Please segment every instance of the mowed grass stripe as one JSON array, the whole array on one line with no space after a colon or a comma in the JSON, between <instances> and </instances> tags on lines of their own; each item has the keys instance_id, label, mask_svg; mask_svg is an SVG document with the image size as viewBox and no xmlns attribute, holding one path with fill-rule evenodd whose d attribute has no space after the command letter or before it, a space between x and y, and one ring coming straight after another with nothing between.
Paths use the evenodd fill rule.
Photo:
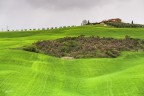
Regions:
<instances>
[{"instance_id":1,"label":"mowed grass stripe","mask_svg":"<svg viewBox=\"0 0 144 96\"><path fill-rule=\"evenodd\" d=\"M14 49L12 48L17 48L23 46L28 45L38 40L51 40L68 36L77 36L82 34L88 36L94 35L97 36L101 36L117 38L122 38L126 35L130 35L131 37L144 39L144 28L117 28L97 26L83 26L81 27L77 27L57 29L56 30L42 31L17 32L7 33L0 33L0 96L143 96L144 83L143 78L144 80L144 61L143 56L144 58L144 52L122 52L120 57L114 59L110 58L103 58L81 59L65 60L40 54Z\"/></svg>"}]
</instances>

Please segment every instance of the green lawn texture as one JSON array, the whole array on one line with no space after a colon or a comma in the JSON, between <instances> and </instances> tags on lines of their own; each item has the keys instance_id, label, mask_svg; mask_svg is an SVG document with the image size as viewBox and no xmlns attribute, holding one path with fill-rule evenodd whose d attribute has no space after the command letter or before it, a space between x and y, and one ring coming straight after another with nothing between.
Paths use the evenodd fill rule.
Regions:
<instances>
[{"instance_id":1,"label":"green lawn texture","mask_svg":"<svg viewBox=\"0 0 144 96\"><path fill-rule=\"evenodd\" d=\"M144 39L144 28L121 28L105 27L101 26L82 26L67 28L56 29L44 31L38 31L16 32L0 32L0 96L144 96L144 52L122 52L118 58L100 58L78 59L66 60L59 58L53 57L46 55L36 53L28 52L21 50L15 49L24 46L29 45L39 40L53 40L58 38L62 38L66 36L78 36L80 35L91 36L91 35L103 37L123 38L127 35L132 36L130 37Z\"/></svg>"}]
</instances>

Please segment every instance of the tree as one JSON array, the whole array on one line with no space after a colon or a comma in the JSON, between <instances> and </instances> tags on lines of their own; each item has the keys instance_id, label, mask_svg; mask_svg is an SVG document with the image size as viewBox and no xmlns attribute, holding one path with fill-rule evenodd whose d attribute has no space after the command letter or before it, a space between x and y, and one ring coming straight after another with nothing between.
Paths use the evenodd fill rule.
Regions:
<instances>
[{"instance_id":1,"label":"tree","mask_svg":"<svg viewBox=\"0 0 144 96\"><path fill-rule=\"evenodd\" d=\"M45 30L45 28L42 28L42 30Z\"/></svg>"},{"instance_id":2,"label":"tree","mask_svg":"<svg viewBox=\"0 0 144 96\"><path fill-rule=\"evenodd\" d=\"M87 20L83 20L81 25L85 25L89 23L88 22Z\"/></svg>"},{"instance_id":3,"label":"tree","mask_svg":"<svg viewBox=\"0 0 144 96\"><path fill-rule=\"evenodd\" d=\"M133 19L131 24L134 24Z\"/></svg>"},{"instance_id":4,"label":"tree","mask_svg":"<svg viewBox=\"0 0 144 96\"><path fill-rule=\"evenodd\" d=\"M87 23L89 26L90 22L89 19Z\"/></svg>"}]
</instances>

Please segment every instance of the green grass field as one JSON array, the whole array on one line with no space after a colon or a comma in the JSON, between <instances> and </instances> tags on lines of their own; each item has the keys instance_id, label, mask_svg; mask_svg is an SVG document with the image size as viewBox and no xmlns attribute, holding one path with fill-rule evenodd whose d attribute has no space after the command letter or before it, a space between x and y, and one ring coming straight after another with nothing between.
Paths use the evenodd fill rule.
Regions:
<instances>
[{"instance_id":1,"label":"green grass field","mask_svg":"<svg viewBox=\"0 0 144 96\"><path fill-rule=\"evenodd\" d=\"M144 28L117 28L97 26L80 26L82 27L77 27L57 29L45 31L40 31L18 32L1 32L0 35L0 96L144 96L144 52L124 52L117 58L102 58L80 59L66 60L45 55L14 49L23 46L28 45L39 40L50 40L60 38L67 36L74 36L83 35L90 36L92 35L106 37L123 38L128 35L134 38L139 38L144 39Z\"/></svg>"}]
</instances>

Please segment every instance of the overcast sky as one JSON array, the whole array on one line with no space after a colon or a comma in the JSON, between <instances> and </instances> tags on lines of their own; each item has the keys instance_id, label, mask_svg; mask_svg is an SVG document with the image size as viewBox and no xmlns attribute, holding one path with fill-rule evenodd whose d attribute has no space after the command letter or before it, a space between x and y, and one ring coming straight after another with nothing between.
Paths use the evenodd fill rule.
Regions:
<instances>
[{"instance_id":1,"label":"overcast sky","mask_svg":"<svg viewBox=\"0 0 144 96\"><path fill-rule=\"evenodd\" d=\"M81 21L84 19L90 20L91 22L95 22L100 21L105 19L116 18L120 18L124 21L127 22L131 22L133 19L135 23L139 23L144 24L144 0L0 0L0 30L5 29L7 25L10 29L37 28L62 26L75 25L80 25Z\"/></svg>"}]
</instances>

